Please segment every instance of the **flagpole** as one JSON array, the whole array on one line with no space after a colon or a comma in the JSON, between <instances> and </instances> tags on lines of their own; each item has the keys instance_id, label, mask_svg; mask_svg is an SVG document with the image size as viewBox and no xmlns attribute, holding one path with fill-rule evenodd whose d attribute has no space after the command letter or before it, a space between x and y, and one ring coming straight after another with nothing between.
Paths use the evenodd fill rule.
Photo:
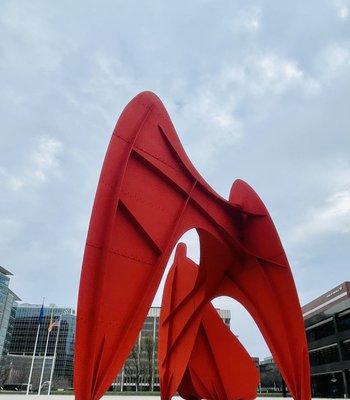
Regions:
<instances>
[{"instance_id":1,"label":"flagpole","mask_svg":"<svg viewBox=\"0 0 350 400\"><path fill-rule=\"evenodd\" d=\"M57 353L58 342L60 331L61 325L61 321L62 313L59 318L59 326L57 331L56 342L55 340L54 357L52 363L49 385L48 390L48 395L50 395L51 391L52 382L55 365Z\"/></svg>"},{"instance_id":2,"label":"flagpole","mask_svg":"<svg viewBox=\"0 0 350 400\"><path fill-rule=\"evenodd\" d=\"M26 393L28 396L29 392L30 384L32 376L33 369L35 357L39 335L40 327L40 322L37 329L37 331L35 343L32 359L31 364L29 377L27 387Z\"/></svg>"},{"instance_id":3,"label":"flagpole","mask_svg":"<svg viewBox=\"0 0 350 400\"><path fill-rule=\"evenodd\" d=\"M38 395L40 395L41 394L42 384L45 366L49 339L51 331L51 327L53 316L53 307L51 307L51 316L50 323L48 329L47 337L46 342L44 355L42 367L41 372L40 380L39 384Z\"/></svg>"},{"instance_id":4,"label":"flagpole","mask_svg":"<svg viewBox=\"0 0 350 400\"><path fill-rule=\"evenodd\" d=\"M41 320L43 316L44 298L43 301L40 312L39 316L39 320L36 337L33 353L31 364L31 366L28 381L26 393L26 395L29 395L30 385L32 377L33 370L35 357L38 341L41 323Z\"/></svg>"}]
</instances>

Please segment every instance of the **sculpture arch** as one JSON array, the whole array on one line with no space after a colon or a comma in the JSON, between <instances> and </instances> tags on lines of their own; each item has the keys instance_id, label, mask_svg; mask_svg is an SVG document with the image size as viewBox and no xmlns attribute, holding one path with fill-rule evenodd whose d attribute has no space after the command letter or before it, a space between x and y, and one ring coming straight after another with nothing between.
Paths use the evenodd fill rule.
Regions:
<instances>
[{"instance_id":1,"label":"sculpture arch","mask_svg":"<svg viewBox=\"0 0 350 400\"><path fill-rule=\"evenodd\" d=\"M172 314L171 318L167 318L176 307L192 291L200 267L186 256L186 247L184 243L177 244L174 261L169 271L164 289L160 316L158 353L161 394L162 399L171 399L177 391L184 399L231 400L235 399L250 400L255 398L259 381L259 374L256 366L247 352L236 337L224 323L210 302L204 306L201 313L196 313L196 298L189 298L191 306L184 315L183 309ZM185 325L182 323L188 318L189 324ZM173 347L174 340L179 339Z\"/></svg>"},{"instance_id":2,"label":"sculpture arch","mask_svg":"<svg viewBox=\"0 0 350 400\"><path fill-rule=\"evenodd\" d=\"M172 249L183 233L194 227L199 234L201 255L200 268L194 294L203 305L216 295L219 287L221 292L242 302L257 322L295 400L306 400L310 398L308 355L302 316L294 282L288 262L269 213L255 192L243 181L234 181L228 200L223 199L209 186L192 165L185 153L163 104L153 93L145 92L135 97L127 106L118 120L107 151L96 194L86 243L79 291L74 383L76 400L97 400L104 394L119 371L128 355L150 307ZM181 307L186 307L186 298Z\"/></svg>"}]
</instances>

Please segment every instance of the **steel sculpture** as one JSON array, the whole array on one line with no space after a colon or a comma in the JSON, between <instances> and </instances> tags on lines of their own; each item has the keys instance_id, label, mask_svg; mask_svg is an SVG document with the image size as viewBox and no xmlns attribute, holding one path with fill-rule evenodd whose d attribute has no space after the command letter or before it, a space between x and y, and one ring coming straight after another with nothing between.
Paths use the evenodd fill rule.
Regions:
<instances>
[{"instance_id":1,"label":"steel sculpture","mask_svg":"<svg viewBox=\"0 0 350 400\"><path fill-rule=\"evenodd\" d=\"M210 302L204 307L202 313L193 315L184 315L181 311L177 314L172 312L193 289L199 269L193 261L186 257L186 246L181 242L177 247L174 262L168 274L164 289L160 316L158 353L161 394L161 399L171 399L176 391L185 399L230 400L235 399L250 400L256 397L259 375L257 368L249 355L239 341L221 319ZM184 320L190 321L187 325L182 325ZM195 304L192 304L192 310L196 309Z\"/></svg>"},{"instance_id":2,"label":"steel sculpture","mask_svg":"<svg viewBox=\"0 0 350 400\"><path fill-rule=\"evenodd\" d=\"M290 267L269 213L257 195L244 181L234 181L228 200L223 199L206 183L193 166L186 155L164 106L156 95L146 91L135 97L127 106L118 120L107 151L96 194L85 249L79 293L74 382L76 400L97 400L104 394L119 371L131 350L152 302L171 252L180 237L191 228L197 229L200 242L200 266L195 285L192 291L173 312L185 309L195 301L196 312L200 313L210 300L219 295L230 296L242 303L255 320L267 343L286 383L295 400L310 400L308 351L300 306Z\"/></svg>"}]
</instances>

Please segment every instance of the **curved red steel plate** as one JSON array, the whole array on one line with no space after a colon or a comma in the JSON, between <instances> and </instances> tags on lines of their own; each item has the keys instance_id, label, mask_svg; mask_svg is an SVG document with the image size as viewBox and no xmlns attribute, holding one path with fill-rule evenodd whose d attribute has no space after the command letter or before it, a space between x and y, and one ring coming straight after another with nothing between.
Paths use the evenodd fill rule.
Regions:
<instances>
[{"instance_id":1,"label":"curved red steel plate","mask_svg":"<svg viewBox=\"0 0 350 400\"><path fill-rule=\"evenodd\" d=\"M254 399L259 381L259 374L257 368L249 355L236 337L224 323L211 303L206 304L201 313L187 316L192 320L185 332L181 332L184 327L184 320L175 312L167 323L163 323L174 308L190 293L194 286L199 268L193 261L186 257L186 246L182 243L177 246L174 262L169 272L164 288L159 327L159 348L158 352L161 389L161 399L166 400L170 399L177 391L184 399L233 400L238 399L247 400ZM171 346L173 338L178 337L180 333L183 333L175 348ZM196 310L195 303L192 310Z\"/></svg>"},{"instance_id":2,"label":"curved red steel plate","mask_svg":"<svg viewBox=\"0 0 350 400\"><path fill-rule=\"evenodd\" d=\"M310 398L308 353L302 316L293 278L283 249L272 221L264 205L252 189L242 181L235 181L228 201L217 195L197 172L185 154L169 117L161 101L152 93L144 92L134 98L120 116L107 151L96 194L85 248L79 292L74 379L76 400L97 400L104 394L121 368L134 343L152 302L170 254L178 239L191 228L196 228L200 239L201 255L200 268L196 284L191 294L178 306L185 310L192 295L196 298L199 312L220 290L237 299L246 307L256 321L295 400Z\"/></svg>"}]
</instances>

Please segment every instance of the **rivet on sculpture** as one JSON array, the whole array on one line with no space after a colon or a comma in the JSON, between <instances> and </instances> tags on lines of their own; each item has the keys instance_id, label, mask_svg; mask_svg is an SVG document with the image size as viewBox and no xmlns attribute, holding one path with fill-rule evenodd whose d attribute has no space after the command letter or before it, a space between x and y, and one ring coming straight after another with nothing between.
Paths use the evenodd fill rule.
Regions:
<instances>
[{"instance_id":1,"label":"rivet on sculpture","mask_svg":"<svg viewBox=\"0 0 350 400\"><path fill-rule=\"evenodd\" d=\"M200 238L200 262L194 287L169 314L162 324L166 324L176 315L184 315L183 325L190 326L194 315L204 315L208 303L217 296L229 296L240 302L255 320L294 399L307 400L311 398L308 354L304 325L296 289L288 261L269 213L260 199L250 186L240 180L234 181L228 200L222 198L209 186L196 170L186 155L164 106L154 93L144 92L135 97L127 106L119 118L107 151L96 194L85 248L79 294L74 379L76 400L96 400L101 398L116 377L133 346L153 300L171 252L181 236L194 227ZM182 341L174 336L172 342Z\"/></svg>"}]
</instances>

